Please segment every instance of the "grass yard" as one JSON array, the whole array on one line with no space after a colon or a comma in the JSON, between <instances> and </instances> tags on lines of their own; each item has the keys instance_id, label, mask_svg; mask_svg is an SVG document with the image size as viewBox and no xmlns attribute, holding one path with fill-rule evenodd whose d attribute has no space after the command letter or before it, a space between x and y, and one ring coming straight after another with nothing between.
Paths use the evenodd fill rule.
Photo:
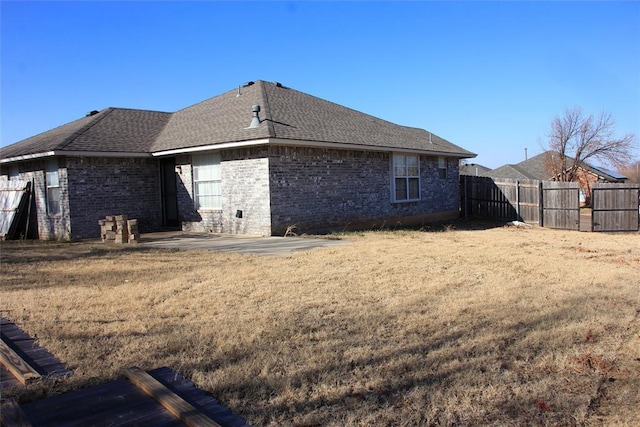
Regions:
<instances>
[{"instance_id":1,"label":"grass yard","mask_svg":"<svg viewBox=\"0 0 640 427\"><path fill-rule=\"evenodd\" d=\"M25 402L119 378L122 368L136 365L146 370L166 366L178 371L252 424L262 426L571 425L635 425L640 416L640 234L581 233L537 228L498 227L474 230L460 224L442 230L357 232L343 237L350 244L274 257L207 252L172 251L117 247L94 243L1 242L1 311L76 372L68 380L48 381L8 393Z\"/></svg>"}]
</instances>

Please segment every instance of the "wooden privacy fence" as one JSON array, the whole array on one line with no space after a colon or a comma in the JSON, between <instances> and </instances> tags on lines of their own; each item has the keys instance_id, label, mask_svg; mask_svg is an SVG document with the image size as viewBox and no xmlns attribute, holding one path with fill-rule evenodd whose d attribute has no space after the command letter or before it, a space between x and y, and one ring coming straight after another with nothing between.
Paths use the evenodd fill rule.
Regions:
<instances>
[{"instance_id":1,"label":"wooden privacy fence","mask_svg":"<svg viewBox=\"0 0 640 427\"><path fill-rule=\"evenodd\" d=\"M638 184L633 184L615 183L609 184L595 183L592 188L592 227L593 231L617 231L621 230L632 231L637 231L639 226L639 220L640 211L639 207L640 191Z\"/></svg>"},{"instance_id":2,"label":"wooden privacy fence","mask_svg":"<svg viewBox=\"0 0 640 427\"><path fill-rule=\"evenodd\" d=\"M506 220L516 220L552 228L580 230L580 189L577 183L531 180L498 179L484 177L461 175L460 180L461 212L465 218L473 217ZM593 231L637 231L639 222L638 213L638 184L609 184L599 183L593 185L593 212L592 227Z\"/></svg>"},{"instance_id":3,"label":"wooden privacy fence","mask_svg":"<svg viewBox=\"0 0 640 427\"><path fill-rule=\"evenodd\" d=\"M497 182L491 178L461 175L461 184L462 212L465 217L471 216L496 219L516 220L539 223L540 213L540 190L539 181L531 180L519 180L504 179Z\"/></svg>"}]
</instances>

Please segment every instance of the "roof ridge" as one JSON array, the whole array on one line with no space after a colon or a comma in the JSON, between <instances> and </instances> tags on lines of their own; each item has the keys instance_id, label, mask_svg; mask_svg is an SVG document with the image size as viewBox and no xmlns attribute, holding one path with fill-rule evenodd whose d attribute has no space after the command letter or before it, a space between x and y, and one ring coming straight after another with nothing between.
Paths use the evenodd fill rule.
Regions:
<instances>
[{"instance_id":1,"label":"roof ridge","mask_svg":"<svg viewBox=\"0 0 640 427\"><path fill-rule=\"evenodd\" d=\"M153 110L136 108L120 107L109 107L106 109L117 110L135 111L144 112L158 113L169 114L173 114L173 112L164 111L158 110Z\"/></svg>"},{"instance_id":2,"label":"roof ridge","mask_svg":"<svg viewBox=\"0 0 640 427\"><path fill-rule=\"evenodd\" d=\"M262 97L264 101L265 119L267 123L268 129L268 134L275 138L277 137L274 124L273 126L273 116L271 112L271 107L269 101L268 94L266 88L265 82L261 80L256 81L260 84L260 88L262 92Z\"/></svg>"},{"instance_id":3,"label":"roof ridge","mask_svg":"<svg viewBox=\"0 0 640 427\"><path fill-rule=\"evenodd\" d=\"M102 117L97 117L79 130L75 132L58 145L57 149L63 149L72 143L76 139L85 133L94 126L101 121L115 110L115 107L108 107L103 110L94 116L100 116ZM104 114L101 113L105 110Z\"/></svg>"}]
</instances>

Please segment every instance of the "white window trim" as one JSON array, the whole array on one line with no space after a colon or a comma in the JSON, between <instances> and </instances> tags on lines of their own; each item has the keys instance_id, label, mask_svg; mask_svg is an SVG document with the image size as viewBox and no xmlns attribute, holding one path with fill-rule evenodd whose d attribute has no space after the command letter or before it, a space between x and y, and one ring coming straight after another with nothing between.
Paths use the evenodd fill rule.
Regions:
<instances>
[{"instance_id":1,"label":"white window trim","mask_svg":"<svg viewBox=\"0 0 640 427\"><path fill-rule=\"evenodd\" d=\"M438 176L441 179L447 179L449 178L448 165L448 158L444 156L438 156L437 160L437 164ZM440 170L444 170L444 178L441 174ZM444 167L441 167L441 161L444 165Z\"/></svg>"},{"instance_id":2,"label":"white window trim","mask_svg":"<svg viewBox=\"0 0 640 427\"><path fill-rule=\"evenodd\" d=\"M221 167L221 159L219 153L205 153L198 155L192 155L192 162L193 188L193 195L194 207L198 212L217 211L222 210L222 190ZM220 202L218 206L199 206L200 193L198 195L198 183L206 183L204 182L219 183L220 194L210 194L206 196L219 196ZM197 174L196 169L203 168L209 168L213 169L217 167L218 168L217 173L212 174L216 177L212 179L196 179ZM214 163L209 164L199 163L205 156L214 158Z\"/></svg>"},{"instance_id":3,"label":"white window trim","mask_svg":"<svg viewBox=\"0 0 640 427\"><path fill-rule=\"evenodd\" d=\"M46 195L45 193L47 214L49 216L60 216L62 212L62 197L60 183L59 165L57 159L53 158L46 161L45 168L45 179ZM58 208L55 212L52 208L51 192L54 188L58 190ZM50 176L55 173L57 183L53 185Z\"/></svg>"},{"instance_id":4,"label":"white window trim","mask_svg":"<svg viewBox=\"0 0 640 427\"><path fill-rule=\"evenodd\" d=\"M391 199L393 203L398 203L415 202L421 200L421 188L422 182L420 174L420 155L416 154L400 153L393 153L391 157ZM417 160L417 164L418 168L417 175L408 175L408 172L403 176L396 177L395 170L395 159L400 156L405 157L415 157ZM406 189L407 194L407 199L400 199L396 198L396 178L405 178L407 186ZM418 198L409 198L409 179L415 179L418 178Z\"/></svg>"}]
</instances>

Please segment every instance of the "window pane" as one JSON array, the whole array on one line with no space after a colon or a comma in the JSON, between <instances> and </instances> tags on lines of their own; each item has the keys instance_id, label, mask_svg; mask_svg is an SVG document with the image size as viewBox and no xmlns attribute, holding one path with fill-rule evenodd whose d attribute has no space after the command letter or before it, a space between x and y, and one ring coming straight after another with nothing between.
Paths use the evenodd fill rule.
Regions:
<instances>
[{"instance_id":1,"label":"window pane","mask_svg":"<svg viewBox=\"0 0 640 427\"><path fill-rule=\"evenodd\" d=\"M398 200L406 200L407 198L407 186L406 179L404 178L396 178L395 181L395 199Z\"/></svg>"},{"instance_id":2,"label":"window pane","mask_svg":"<svg viewBox=\"0 0 640 427\"><path fill-rule=\"evenodd\" d=\"M220 179L220 165L210 165L208 166L202 166L194 167L194 180L200 181L203 180L213 180Z\"/></svg>"},{"instance_id":3,"label":"window pane","mask_svg":"<svg viewBox=\"0 0 640 427\"><path fill-rule=\"evenodd\" d=\"M411 199L418 199L419 197L419 179L417 178L411 178L407 181L409 181L409 194L408 198Z\"/></svg>"},{"instance_id":4,"label":"window pane","mask_svg":"<svg viewBox=\"0 0 640 427\"><path fill-rule=\"evenodd\" d=\"M394 176L398 177L407 175L406 174L406 169L405 156L394 156Z\"/></svg>"},{"instance_id":5,"label":"window pane","mask_svg":"<svg viewBox=\"0 0 640 427\"><path fill-rule=\"evenodd\" d=\"M51 215L55 215L60 213L60 191L59 187L53 187L47 189L47 203L48 213Z\"/></svg>"},{"instance_id":6,"label":"window pane","mask_svg":"<svg viewBox=\"0 0 640 427\"><path fill-rule=\"evenodd\" d=\"M57 171L55 172L48 172L46 173L46 177L47 187L58 187L59 185L59 176Z\"/></svg>"},{"instance_id":7,"label":"window pane","mask_svg":"<svg viewBox=\"0 0 640 427\"><path fill-rule=\"evenodd\" d=\"M217 153L210 153L194 156L193 157L194 198L196 209L203 208L216 209L221 207L221 174L220 155Z\"/></svg>"},{"instance_id":8,"label":"window pane","mask_svg":"<svg viewBox=\"0 0 640 427\"><path fill-rule=\"evenodd\" d=\"M418 157L416 156L407 156L407 176L414 176L412 177L418 176Z\"/></svg>"}]
</instances>

